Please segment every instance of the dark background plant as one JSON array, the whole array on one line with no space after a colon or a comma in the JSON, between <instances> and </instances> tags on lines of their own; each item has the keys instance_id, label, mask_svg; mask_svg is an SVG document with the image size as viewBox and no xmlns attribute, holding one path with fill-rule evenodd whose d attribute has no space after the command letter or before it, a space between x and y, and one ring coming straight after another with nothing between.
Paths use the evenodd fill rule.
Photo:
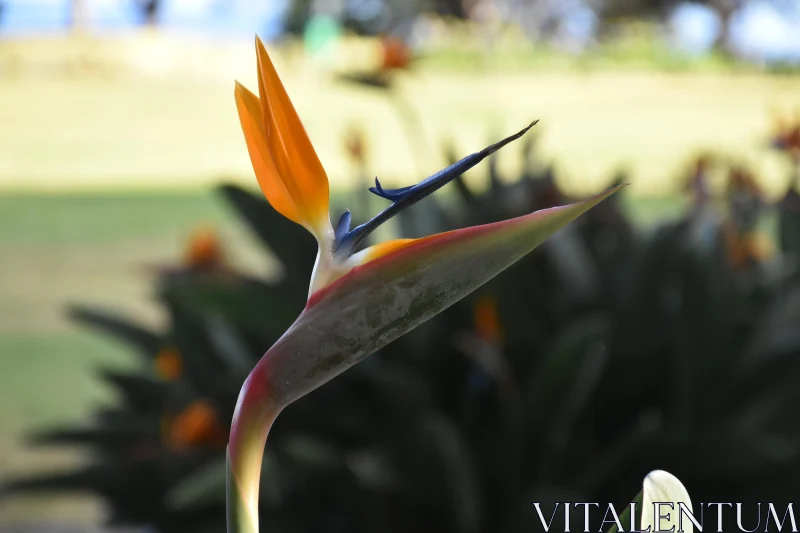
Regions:
<instances>
[{"instance_id":1,"label":"dark background plant","mask_svg":"<svg viewBox=\"0 0 800 533\"><path fill-rule=\"evenodd\" d=\"M513 268L446 313L395 342L288 409L273 429L265 456L261 506L264 531L410 531L430 532L530 531L539 526L531 501L628 501L649 470L666 469L682 479L696 501L778 501L791 499L798 489L800 431L794 415L799 403L800 305L796 192L792 187L777 208L778 248L770 251L758 222L773 211L762 199L751 175L733 168L724 198L707 197L696 187L685 215L649 230L637 229L618 197L593 210ZM4 491L83 491L101 495L108 504L110 524L149 524L166 533L216 531L224 529L224 450L228 424L241 382L258 357L283 333L303 307L316 244L304 230L275 213L257 194L227 185L218 190L283 267L275 282L242 275L228 265L221 245L211 232L195 236L182 266L163 270L156 280L159 298L169 317L163 331L150 331L106 310L73 307L72 318L127 342L143 361L139 371L98 373L119 392L118 406L99 410L88 424L33 435L37 445L78 445L90 450L91 462L71 472L10 482ZM570 200L558 187L553 168L540 162L531 141L522 148L523 174L510 181L499 175L494 161L489 164L489 189L479 194L459 179L443 202L428 198L399 219L399 233L414 236L507 218ZM690 182L703 185L706 167L698 164Z\"/></svg>"}]
</instances>

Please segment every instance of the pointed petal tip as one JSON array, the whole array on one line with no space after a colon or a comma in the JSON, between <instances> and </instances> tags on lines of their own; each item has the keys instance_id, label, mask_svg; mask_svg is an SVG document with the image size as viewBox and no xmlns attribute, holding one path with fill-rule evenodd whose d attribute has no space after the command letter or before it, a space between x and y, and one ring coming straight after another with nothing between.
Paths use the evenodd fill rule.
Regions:
<instances>
[{"instance_id":1,"label":"pointed petal tip","mask_svg":"<svg viewBox=\"0 0 800 533\"><path fill-rule=\"evenodd\" d=\"M538 213L568 209L575 209L581 212L587 211L604 200L630 185L626 183L612 187L602 192L578 201L571 203L540 210L518 218L523 218L535 216Z\"/></svg>"},{"instance_id":2,"label":"pointed petal tip","mask_svg":"<svg viewBox=\"0 0 800 533\"><path fill-rule=\"evenodd\" d=\"M254 165L268 160L268 171L256 172L259 183L270 203L285 216L309 229L319 241L332 233L329 214L329 185L327 176L289 96L261 39L257 34L255 40L258 77L258 96L237 84L236 93L238 99L248 107L248 120L261 128L259 139L251 139L252 144L258 143L259 151L256 155Z\"/></svg>"},{"instance_id":3,"label":"pointed petal tip","mask_svg":"<svg viewBox=\"0 0 800 533\"><path fill-rule=\"evenodd\" d=\"M612 187L607 190L586 199L563 207L567 207L579 205L585 206L582 212L588 211L590 209L628 186L629 184L625 183Z\"/></svg>"},{"instance_id":4,"label":"pointed petal tip","mask_svg":"<svg viewBox=\"0 0 800 533\"><path fill-rule=\"evenodd\" d=\"M534 119L526 126L517 132L518 133L513 134L505 139L503 140L511 139L515 140L519 138L529 131L533 126L537 125L540 119Z\"/></svg>"},{"instance_id":5,"label":"pointed petal tip","mask_svg":"<svg viewBox=\"0 0 800 533\"><path fill-rule=\"evenodd\" d=\"M516 222L523 223L526 221L532 221L538 218L546 217L559 212L567 216L572 220L578 217L619 191L621 189L627 186L627 184L623 184L611 188L593 196L567 204L543 209L503 222L510 223Z\"/></svg>"},{"instance_id":6,"label":"pointed petal tip","mask_svg":"<svg viewBox=\"0 0 800 533\"><path fill-rule=\"evenodd\" d=\"M607 196L605 197L610 196L630 186L630 183L624 182L626 183L621 183L607 190L605 193L601 193L601 194L605 194Z\"/></svg>"},{"instance_id":7,"label":"pointed petal tip","mask_svg":"<svg viewBox=\"0 0 800 533\"><path fill-rule=\"evenodd\" d=\"M588 198L578 203L592 202L596 200L595 204L609 197L630 185L629 183L621 183L623 184L616 185L602 192Z\"/></svg>"},{"instance_id":8,"label":"pointed petal tip","mask_svg":"<svg viewBox=\"0 0 800 533\"><path fill-rule=\"evenodd\" d=\"M258 35L256 35L255 42L257 61L259 68L262 72L260 73L265 77L267 77L267 72L262 70L266 67L271 72L275 70L272 60L263 42ZM270 90L274 91L277 87L274 87L274 81L268 85ZM277 77L277 71L273 74Z\"/></svg>"},{"instance_id":9,"label":"pointed petal tip","mask_svg":"<svg viewBox=\"0 0 800 533\"><path fill-rule=\"evenodd\" d=\"M481 159L496 152L508 144L519 139L523 136L535 125L540 121L537 119L516 133L509 136L495 143L490 145L479 152L477 152L481 157Z\"/></svg>"}]
</instances>

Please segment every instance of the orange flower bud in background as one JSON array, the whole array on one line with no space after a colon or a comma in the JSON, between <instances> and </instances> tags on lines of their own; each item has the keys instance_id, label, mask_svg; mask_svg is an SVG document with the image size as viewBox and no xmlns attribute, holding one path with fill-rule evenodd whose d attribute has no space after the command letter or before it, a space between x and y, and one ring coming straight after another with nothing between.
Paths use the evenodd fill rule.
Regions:
<instances>
[{"instance_id":1,"label":"orange flower bud in background","mask_svg":"<svg viewBox=\"0 0 800 533\"><path fill-rule=\"evenodd\" d=\"M170 348L163 348L157 355L155 359L155 371L158 376L165 381L175 381L181 376L183 363L180 353L176 349Z\"/></svg>"},{"instance_id":2,"label":"orange flower bud in background","mask_svg":"<svg viewBox=\"0 0 800 533\"><path fill-rule=\"evenodd\" d=\"M365 136L363 129L356 126L350 126L346 131L344 135L344 144L347 154L356 162L363 162L365 158L366 147Z\"/></svg>"},{"instance_id":3,"label":"orange flower bud in background","mask_svg":"<svg viewBox=\"0 0 800 533\"><path fill-rule=\"evenodd\" d=\"M497 302L494 298L487 296L482 296L475 302L473 310L473 318L475 330L481 338L490 343L499 343L503 337Z\"/></svg>"},{"instance_id":4,"label":"orange flower bud in background","mask_svg":"<svg viewBox=\"0 0 800 533\"><path fill-rule=\"evenodd\" d=\"M219 266L222 262L222 254L221 245L216 231L210 228L200 228L194 232L189 241L184 256L184 262L187 266L194 267L206 267Z\"/></svg>"},{"instance_id":5,"label":"orange flower bud in background","mask_svg":"<svg viewBox=\"0 0 800 533\"><path fill-rule=\"evenodd\" d=\"M224 446L227 439L227 430L220 425L217 413L213 406L204 400L199 400L190 404L174 418L168 426L167 441L170 446L177 450L187 450L199 445Z\"/></svg>"},{"instance_id":6,"label":"orange flower bud in background","mask_svg":"<svg viewBox=\"0 0 800 533\"><path fill-rule=\"evenodd\" d=\"M772 145L779 150L784 151L792 157L800 161L800 117L794 120L788 119L778 116L775 120L774 133L772 137Z\"/></svg>"},{"instance_id":7,"label":"orange flower bud in background","mask_svg":"<svg viewBox=\"0 0 800 533\"><path fill-rule=\"evenodd\" d=\"M380 39L383 60L382 63L382 69L406 69L410 64L412 59L412 55L411 51L404 41L396 37L384 36Z\"/></svg>"}]
</instances>

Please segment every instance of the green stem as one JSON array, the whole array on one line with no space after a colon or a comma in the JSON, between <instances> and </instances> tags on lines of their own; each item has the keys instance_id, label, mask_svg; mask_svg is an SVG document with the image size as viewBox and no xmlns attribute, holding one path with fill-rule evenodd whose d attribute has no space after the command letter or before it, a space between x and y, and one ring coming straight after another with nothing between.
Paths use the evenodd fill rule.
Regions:
<instances>
[{"instance_id":1,"label":"green stem","mask_svg":"<svg viewBox=\"0 0 800 533\"><path fill-rule=\"evenodd\" d=\"M233 417L229 442L226 455L227 473L226 491L227 525L227 533L259 533L258 509L260 478L264 448L269 431L281 408L271 401L264 375L264 360L262 359L244 382Z\"/></svg>"},{"instance_id":2,"label":"green stem","mask_svg":"<svg viewBox=\"0 0 800 533\"><path fill-rule=\"evenodd\" d=\"M634 528L629 529L631 522L631 506L627 505L625 510L619 518L619 521L625 531L633 530ZM631 503L636 503L637 514L634 518L634 524L638 529L641 518L641 507L643 499L643 493L641 490ZM619 533L616 524L609 529L607 533Z\"/></svg>"}]
</instances>

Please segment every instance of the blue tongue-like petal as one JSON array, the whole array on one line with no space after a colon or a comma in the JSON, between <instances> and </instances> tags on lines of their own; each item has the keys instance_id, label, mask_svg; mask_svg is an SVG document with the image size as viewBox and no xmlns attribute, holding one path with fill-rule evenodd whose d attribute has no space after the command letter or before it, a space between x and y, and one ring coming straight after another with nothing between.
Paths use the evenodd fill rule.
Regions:
<instances>
[{"instance_id":1,"label":"blue tongue-like petal","mask_svg":"<svg viewBox=\"0 0 800 533\"><path fill-rule=\"evenodd\" d=\"M403 197L403 195L415 187L416 186L409 186L397 189L393 189L387 190L382 187L377 177L375 179L375 187L370 187L369 191L378 196L391 201L397 201Z\"/></svg>"},{"instance_id":2,"label":"blue tongue-like petal","mask_svg":"<svg viewBox=\"0 0 800 533\"><path fill-rule=\"evenodd\" d=\"M341 258L347 257L353 253L364 239L379 226L400 212L426 197L476 165L484 159L509 143L520 138L533 126L539 121L534 121L530 125L518 132L476 153L471 154L442 170L426 178L416 185L395 189L384 189L376 177L375 186L368 189L373 193L393 203L369 221L349 231L341 230L343 221L344 215L337 225L334 249L335 254ZM349 228L349 216L347 222Z\"/></svg>"},{"instance_id":3,"label":"blue tongue-like petal","mask_svg":"<svg viewBox=\"0 0 800 533\"><path fill-rule=\"evenodd\" d=\"M340 217L337 223L335 231L335 238L337 242L349 232L351 223L351 214L349 210L345 210Z\"/></svg>"}]
</instances>

